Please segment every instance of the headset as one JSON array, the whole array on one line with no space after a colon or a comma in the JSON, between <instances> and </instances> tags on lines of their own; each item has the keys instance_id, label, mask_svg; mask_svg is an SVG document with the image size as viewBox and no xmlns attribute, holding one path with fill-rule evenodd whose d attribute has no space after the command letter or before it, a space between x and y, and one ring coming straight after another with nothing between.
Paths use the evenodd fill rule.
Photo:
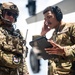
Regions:
<instances>
[{"instance_id":1,"label":"headset","mask_svg":"<svg viewBox=\"0 0 75 75\"><path fill-rule=\"evenodd\" d=\"M54 8L52 5L52 9L55 15L57 20L60 21L62 20L63 16L63 15L60 8L58 6L54 6Z\"/></svg>"},{"instance_id":2,"label":"headset","mask_svg":"<svg viewBox=\"0 0 75 75\"><path fill-rule=\"evenodd\" d=\"M60 21L62 20L63 16L63 14L61 10L58 6L50 6L46 8L45 8L43 12L43 14L44 14L49 11L50 11L55 14L57 20Z\"/></svg>"}]
</instances>

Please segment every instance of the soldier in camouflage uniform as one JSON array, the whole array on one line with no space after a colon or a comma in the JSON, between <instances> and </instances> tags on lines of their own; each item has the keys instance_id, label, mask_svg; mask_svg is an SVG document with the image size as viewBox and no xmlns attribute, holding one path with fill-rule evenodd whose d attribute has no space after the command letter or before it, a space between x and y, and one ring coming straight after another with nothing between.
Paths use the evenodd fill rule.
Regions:
<instances>
[{"instance_id":1,"label":"soldier in camouflage uniform","mask_svg":"<svg viewBox=\"0 0 75 75\"><path fill-rule=\"evenodd\" d=\"M22 36L19 29L15 30L15 27L14 29L13 25L17 20L18 14L19 16L19 11L17 7L14 3L10 2L6 3L0 3L0 75L29 75L29 73L27 69L27 66L25 60L23 63L23 55L24 51L28 50L27 49L25 45L24 47L25 42L24 44L25 41Z\"/></svg>"},{"instance_id":2,"label":"soldier in camouflage uniform","mask_svg":"<svg viewBox=\"0 0 75 75\"><path fill-rule=\"evenodd\" d=\"M44 24L41 32L42 37L43 35L44 37L46 33L52 29L56 29L55 30L53 33L52 37L48 40L53 46L52 48L47 48L45 49L47 53L51 55L51 59L50 57L48 64L49 62L48 67L48 71L49 69L48 74L49 75L75 75L75 23L68 23L62 22L63 15L60 8L57 6L50 6L46 8L43 12L45 21L44 20Z\"/></svg>"}]
</instances>

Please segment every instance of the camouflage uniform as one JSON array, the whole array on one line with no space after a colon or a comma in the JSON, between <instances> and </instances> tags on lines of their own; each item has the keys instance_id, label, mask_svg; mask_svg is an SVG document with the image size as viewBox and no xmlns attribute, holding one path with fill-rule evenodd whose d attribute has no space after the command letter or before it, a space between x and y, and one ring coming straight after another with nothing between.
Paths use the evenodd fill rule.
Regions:
<instances>
[{"instance_id":1,"label":"camouflage uniform","mask_svg":"<svg viewBox=\"0 0 75 75\"><path fill-rule=\"evenodd\" d=\"M55 58L51 58L49 61L49 65L48 66L49 70L48 75L75 75L75 23L63 23L63 24L59 26L61 27L59 27L55 30L51 39L52 39L58 44L64 47L65 49L65 53L66 53L64 57L57 56L59 57Z\"/></svg>"},{"instance_id":2,"label":"camouflage uniform","mask_svg":"<svg viewBox=\"0 0 75 75\"><path fill-rule=\"evenodd\" d=\"M0 6L0 75L29 75L28 69L27 68L26 61L23 62L23 55L24 51L28 50L27 49L25 45L24 47L24 41L22 36L19 30L17 29L16 31L14 28L12 24L12 23L9 22L4 19L2 15L4 14L1 14L5 12L5 10L10 10L10 9L15 12L17 12L18 15L18 10L14 4L10 2L10 3L4 3L4 4L1 8L1 3ZM16 23L16 19L15 17L15 21ZM9 6L7 5L9 4Z\"/></svg>"},{"instance_id":3,"label":"camouflage uniform","mask_svg":"<svg viewBox=\"0 0 75 75\"><path fill-rule=\"evenodd\" d=\"M9 75L17 75L20 71L20 75L22 75L23 71L24 73L28 73L27 66L25 60L23 63L23 56L22 58L23 48L23 43L22 42L23 38L22 40L20 36L19 38L17 33L12 34L10 30L9 32L5 27L0 27L0 75L6 75L4 74ZM16 57L21 59L20 60L18 63L14 62L14 59L13 61L14 56L18 56ZM11 27L10 29L12 30Z\"/></svg>"}]
</instances>

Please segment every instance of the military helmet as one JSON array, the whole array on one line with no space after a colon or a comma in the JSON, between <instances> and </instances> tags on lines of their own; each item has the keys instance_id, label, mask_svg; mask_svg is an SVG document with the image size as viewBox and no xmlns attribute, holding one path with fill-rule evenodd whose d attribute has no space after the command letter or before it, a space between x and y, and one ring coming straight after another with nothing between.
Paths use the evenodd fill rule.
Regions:
<instances>
[{"instance_id":1,"label":"military helmet","mask_svg":"<svg viewBox=\"0 0 75 75\"><path fill-rule=\"evenodd\" d=\"M14 3L10 2L6 3L3 3L2 5L2 9L5 10L9 10L16 13L18 15L19 15L19 11L17 7Z\"/></svg>"},{"instance_id":2,"label":"military helmet","mask_svg":"<svg viewBox=\"0 0 75 75\"><path fill-rule=\"evenodd\" d=\"M15 23L19 14L19 12L18 8L14 3L10 2L6 2L1 4L0 5L0 9L1 13L0 16L1 14L3 18L3 16L6 11L10 11L16 14L15 17L16 15L15 19Z\"/></svg>"}]
</instances>

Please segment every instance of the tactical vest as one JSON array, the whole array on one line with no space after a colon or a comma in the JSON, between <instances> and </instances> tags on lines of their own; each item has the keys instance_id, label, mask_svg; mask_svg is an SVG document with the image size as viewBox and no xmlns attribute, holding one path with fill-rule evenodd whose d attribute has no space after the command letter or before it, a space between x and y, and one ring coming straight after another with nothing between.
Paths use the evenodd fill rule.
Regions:
<instances>
[{"instance_id":1,"label":"tactical vest","mask_svg":"<svg viewBox=\"0 0 75 75\"><path fill-rule=\"evenodd\" d=\"M16 68L20 66L22 62L22 58L23 46L23 38L19 36L21 35L15 31L12 33L5 29L1 27L0 28L0 58L1 66L4 66L12 68Z\"/></svg>"}]
</instances>

